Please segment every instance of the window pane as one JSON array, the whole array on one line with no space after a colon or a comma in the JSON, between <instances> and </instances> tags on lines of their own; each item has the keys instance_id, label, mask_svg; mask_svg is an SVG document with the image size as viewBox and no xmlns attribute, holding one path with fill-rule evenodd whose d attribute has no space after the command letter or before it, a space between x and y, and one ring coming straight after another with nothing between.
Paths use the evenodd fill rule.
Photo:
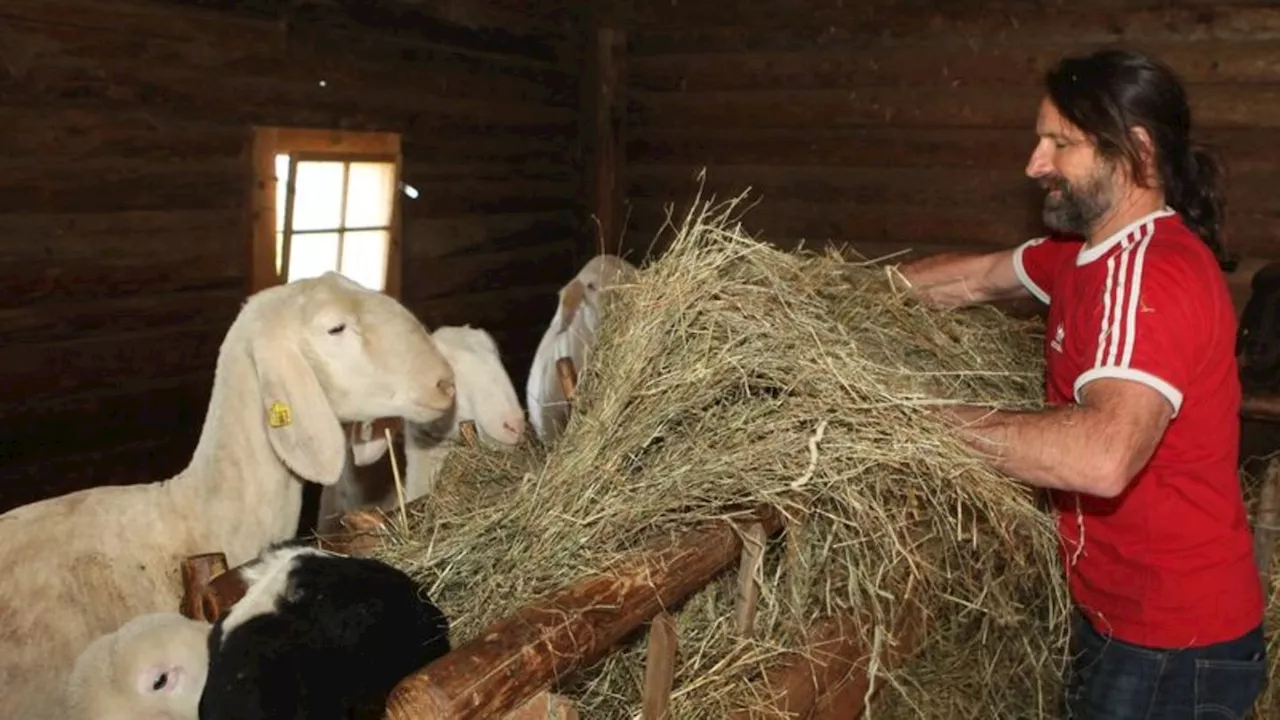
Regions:
<instances>
[{"instance_id":1,"label":"window pane","mask_svg":"<svg viewBox=\"0 0 1280 720\"><path fill-rule=\"evenodd\" d=\"M316 234L292 235L291 240L288 281L319 276L325 272L338 269L337 264L339 233L318 233Z\"/></svg>"},{"instance_id":2,"label":"window pane","mask_svg":"<svg viewBox=\"0 0 1280 720\"><path fill-rule=\"evenodd\" d=\"M389 231L372 231L350 232L345 234L342 251L341 272L351 279L371 289L379 291L384 290L389 240Z\"/></svg>"},{"instance_id":3,"label":"window pane","mask_svg":"<svg viewBox=\"0 0 1280 720\"><path fill-rule=\"evenodd\" d=\"M281 267L283 260L283 240L284 236L282 232L276 232L275 249L275 270L278 277L281 273Z\"/></svg>"},{"instance_id":4,"label":"window pane","mask_svg":"<svg viewBox=\"0 0 1280 720\"><path fill-rule=\"evenodd\" d=\"M285 228L285 216L287 204L287 198L290 158L289 154L276 154L275 161L276 196L275 202L276 218L276 232L282 232ZM277 266L279 263L279 251L277 257Z\"/></svg>"},{"instance_id":5,"label":"window pane","mask_svg":"<svg viewBox=\"0 0 1280 720\"><path fill-rule=\"evenodd\" d=\"M345 227L385 227L390 225L395 188L395 163L379 162L353 162L350 167L349 176Z\"/></svg>"},{"instance_id":6,"label":"window pane","mask_svg":"<svg viewBox=\"0 0 1280 720\"><path fill-rule=\"evenodd\" d=\"M343 163L339 161L299 161L297 167L292 226L294 230L314 230L336 228L340 226L342 205Z\"/></svg>"}]
</instances>

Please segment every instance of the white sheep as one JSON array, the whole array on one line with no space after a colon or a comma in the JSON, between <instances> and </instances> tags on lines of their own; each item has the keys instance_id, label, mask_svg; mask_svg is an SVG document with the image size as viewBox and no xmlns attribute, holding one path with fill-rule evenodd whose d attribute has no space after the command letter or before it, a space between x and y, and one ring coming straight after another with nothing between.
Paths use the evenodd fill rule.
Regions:
<instances>
[{"instance_id":1,"label":"white sheep","mask_svg":"<svg viewBox=\"0 0 1280 720\"><path fill-rule=\"evenodd\" d=\"M405 422L405 460L403 471L405 503L432 492L443 461L461 436L460 423L469 419L475 423L478 439L491 448L510 449L519 444L525 432L525 417L513 381L503 365L499 348L491 334L482 329L469 326L441 326L432 333L436 345L454 370L456 390L455 407L434 422L425 424ZM373 436L349 456L341 481L322 490L317 532L323 534L338 530L337 522L343 513L362 507L376 507L386 510L394 509L399 501L390 476L377 477L358 469L379 459L388 447ZM352 430L369 438L369 422Z\"/></svg>"},{"instance_id":2,"label":"white sheep","mask_svg":"<svg viewBox=\"0 0 1280 720\"><path fill-rule=\"evenodd\" d=\"M631 281L637 268L617 255L601 254L588 261L575 277L559 291L559 302L554 318L544 333L532 361L526 384L526 404L531 425L541 441L549 445L558 438L568 421L570 410L558 378L556 363L562 357L571 358L576 369L584 368L594 345L596 333L600 320L602 293L611 286Z\"/></svg>"},{"instance_id":3,"label":"white sheep","mask_svg":"<svg viewBox=\"0 0 1280 720\"><path fill-rule=\"evenodd\" d=\"M187 618L175 612L141 614L119 628L96 639L79 655L66 684L67 720L198 720L198 708L208 669L208 640L212 624Z\"/></svg>"},{"instance_id":4,"label":"white sheep","mask_svg":"<svg viewBox=\"0 0 1280 720\"><path fill-rule=\"evenodd\" d=\"M429 423L453 408L453 372L416 316L391 297L367 289L335 273L261 290L247 299L219 349L210 402L202 432L188 467L170 479L142 485L97 487L19 507L0 516L0 565L6 572L0 587L0 718L40 720L66 717L55 700L78 655L92 640L140 614L176 610L183 594L179 566L185 556L222 551L231 567L250 560L270 544L294 536L302 507L303 481L332 485L342 472L347 445L341 424L398 416Z\"/></svg>"}]
</instances>

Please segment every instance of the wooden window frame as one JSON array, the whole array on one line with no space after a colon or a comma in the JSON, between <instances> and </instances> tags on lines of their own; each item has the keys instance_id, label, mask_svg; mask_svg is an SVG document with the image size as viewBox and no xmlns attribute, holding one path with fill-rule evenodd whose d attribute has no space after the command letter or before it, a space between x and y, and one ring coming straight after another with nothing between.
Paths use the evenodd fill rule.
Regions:
<instances>
[{"instance_id":1,"label":"wooden window frame","mask_svg":"<svg viewBox=\"0 0 1280 720\"><path fill-rule=\"evenodd\" d=\"M289 245L286 241L281 271L277 274L275 253L277 182L275 178L275 158L277 154L305 155L306 160L357 161L371 159L381 161L394 160L395 184L383 293L400 299L402 284L402 200L400 187L403 164L400 133L374 132L284 127L254 126L252 141L252 182L251 213L249 293L285 283ZM290 177L295 173L296 163L290 163Z\"/></svg>"}]
</instances>

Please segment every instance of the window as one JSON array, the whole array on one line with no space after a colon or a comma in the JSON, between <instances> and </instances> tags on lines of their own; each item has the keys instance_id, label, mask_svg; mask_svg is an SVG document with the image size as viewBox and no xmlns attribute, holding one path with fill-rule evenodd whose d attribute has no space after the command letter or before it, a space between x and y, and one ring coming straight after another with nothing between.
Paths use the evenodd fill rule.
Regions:
<instances>
[{"instance_id":1,"label":"window","mask_svg":"<svg viewBox=\"0 0 1280 720\"><path fill-rule=\"evenodd\" d=\"M254 146L255 177L253 272L254 291L271 285L337 271L369 288L399 296L400 138L395 134L280 128L256 128Z\"/></svg>"}]
</instances>

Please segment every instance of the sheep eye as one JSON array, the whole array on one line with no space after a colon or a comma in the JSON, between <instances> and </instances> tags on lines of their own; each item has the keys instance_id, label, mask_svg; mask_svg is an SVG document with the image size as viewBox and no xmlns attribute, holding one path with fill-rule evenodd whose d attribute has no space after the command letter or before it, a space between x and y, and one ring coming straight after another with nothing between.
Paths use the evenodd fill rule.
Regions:
<instances>
[{"instance_id":1,"label":"sheep eye","mask_svg":"<svg viewBox=\"0 0 1280 720\"><path fill-rule=\"evenodd\" d=\"M588 282L587 286L589 290L593 291L597 290L596 283L592 282Z\"/></svg>"},{"instance_id":2,"label":"sheep eye","mask_svg":"<svg viewBox=\"0 0 1280 720\"><path fill-rule=\"evenodd\" d=\"M161 673L153 684L153 690L158 691L162 689L167 685L168 677L168 673Z\"/></svg>"},{"instance_id":3,"label":"sheep eye","mask_svg":"<svg viewBox=\"0 0 1280 720\"><path fill-rule=\"evenodd\" d=\"M331 327L327 332L331 335L337 335L343 332L346 327L345 323Z\"/></svg>"}]
</instances>

